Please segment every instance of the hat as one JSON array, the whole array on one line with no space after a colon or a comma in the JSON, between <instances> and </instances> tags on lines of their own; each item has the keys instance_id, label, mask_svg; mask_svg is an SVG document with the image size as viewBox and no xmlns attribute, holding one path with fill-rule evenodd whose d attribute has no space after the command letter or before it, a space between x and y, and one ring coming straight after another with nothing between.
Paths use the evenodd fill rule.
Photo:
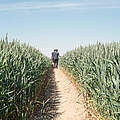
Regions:
<instances>
[{"instance_id":1,"label":"hat","mask_svg":"<svg viewBox=\"0 0 120 120\"><path fill-rule=\"evenodd\" d=\"M54 51L58 51L58 49L54 49Z\"/></svg>"}]
</instances>

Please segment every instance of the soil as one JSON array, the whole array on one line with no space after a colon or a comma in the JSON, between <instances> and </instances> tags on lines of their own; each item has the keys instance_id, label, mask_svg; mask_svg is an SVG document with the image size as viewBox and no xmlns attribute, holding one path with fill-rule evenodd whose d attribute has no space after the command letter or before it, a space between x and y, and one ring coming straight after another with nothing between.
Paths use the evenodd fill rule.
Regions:
<instances>
[{"instance_id":1,"label":"soil","mask_svg":"<svg viewBox=\"0 0 120 120\"><path fill-rule=\"evenodd\" d=\"M100 120L93 117L90 111L85 107L85 103L82 95L80 96L79 97L79 92L77 88L76 87L73 82L67 74L66 76L66 73L59 69L53 69L51 72L51 78L48 85L47 90L47 92L45 89L44 95L46 98L47 103L46 104L45 117L41 118L39 113L38 107L36 114L37 114L36 118L38 118L35 120Z\"/></svg>"},{"instance_id":2,"label":"soil","mask_svg":"<svg viewBox=\"0 0 120 120\"><path fill-rule=\"evenodd\" d=\"M58 89L59 97L59 105L58 103L57 107L58 105L57 110L56 112L58 113L55 119L53 120L97 120L94 118L90 117L90 114L87 109L86 109L83 101L84 101L82 96L79 96L79 93L75 86L74 87L73 83L68 76L64 73L63 72L62 70L58 69L54 69L55 80L57 91Z\"/></svg>"}]
</instances>

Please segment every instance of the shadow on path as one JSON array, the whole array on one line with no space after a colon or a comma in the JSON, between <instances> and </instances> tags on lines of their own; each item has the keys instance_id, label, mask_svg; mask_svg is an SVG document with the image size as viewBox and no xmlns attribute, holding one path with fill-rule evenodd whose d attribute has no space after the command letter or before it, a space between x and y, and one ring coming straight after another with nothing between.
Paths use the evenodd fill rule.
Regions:
<instances>
[{"instance_id":1,"label":"shadow on path","mask_svg":"<svg viewBox=\"0 0 120 120\"><path fill-rule=\"evenodd\" d=\"M35 108L36 109L35 112L35 120L53 120L59 115L61 114L59 113L57 113L58 108L60 101L59 102L60 98L60 95L56 85L55 76L54 70L52 67L51 72L50 79L48 81L47 85L47 89L44 89L42 95L40 96L44 97L42 99L44 103L42 106ZM37 101L41 101L41 97L37 99L39 100Z\"/></svg>"}]
</instances>

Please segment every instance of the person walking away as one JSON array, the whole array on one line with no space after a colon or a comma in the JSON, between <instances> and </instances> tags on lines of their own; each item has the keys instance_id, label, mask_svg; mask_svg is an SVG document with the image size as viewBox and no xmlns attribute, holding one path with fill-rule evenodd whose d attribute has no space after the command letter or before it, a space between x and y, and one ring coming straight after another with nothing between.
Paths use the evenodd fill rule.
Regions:
<instances>
[{"instance_id":1,"label":"person walking away","mask_svg":"<svg viewBox=\"0 0 120 120\"><path fill-rule=\"evenodd\" d=\"M52 53L51 60L52 58L53 65L54 63L54 55L55 49Z\"/></svg>"},{"instance_id":2,"label":"person walking away","mask_svg":"<svg viewBox=\"0 0 120 120\"><path fill-rule=\"evenodd\" d=\"M54 67L57 68L58 68L59 55L58 49L55 49L54 52L53 56L54 58Z\"/></svg>"}]
</instances>

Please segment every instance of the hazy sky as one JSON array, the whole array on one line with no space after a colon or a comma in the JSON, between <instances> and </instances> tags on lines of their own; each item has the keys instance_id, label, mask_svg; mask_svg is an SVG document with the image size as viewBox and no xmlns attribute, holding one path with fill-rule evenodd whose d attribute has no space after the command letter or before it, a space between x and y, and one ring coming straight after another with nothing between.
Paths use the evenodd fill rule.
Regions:
<instances>
[{"instance_id":1,"label":"hazy sky","mask_svg":"<svg viewBox=\"0 0 120 120\"><path fill-rule=\"evenodd\" d=\"M106 41L104 42L119 41L120 39L120 0L0 0L0 38L4 36L8 32L10 42L13 38L16 38L22 42L28 43L34 47L41 50L46 55L50 56L51 52L54 48L59 48L61 54L62 54L68 50L70 50L81 45L86 45L96 43L96 41Z\"/></svg>"}]
</instances>

